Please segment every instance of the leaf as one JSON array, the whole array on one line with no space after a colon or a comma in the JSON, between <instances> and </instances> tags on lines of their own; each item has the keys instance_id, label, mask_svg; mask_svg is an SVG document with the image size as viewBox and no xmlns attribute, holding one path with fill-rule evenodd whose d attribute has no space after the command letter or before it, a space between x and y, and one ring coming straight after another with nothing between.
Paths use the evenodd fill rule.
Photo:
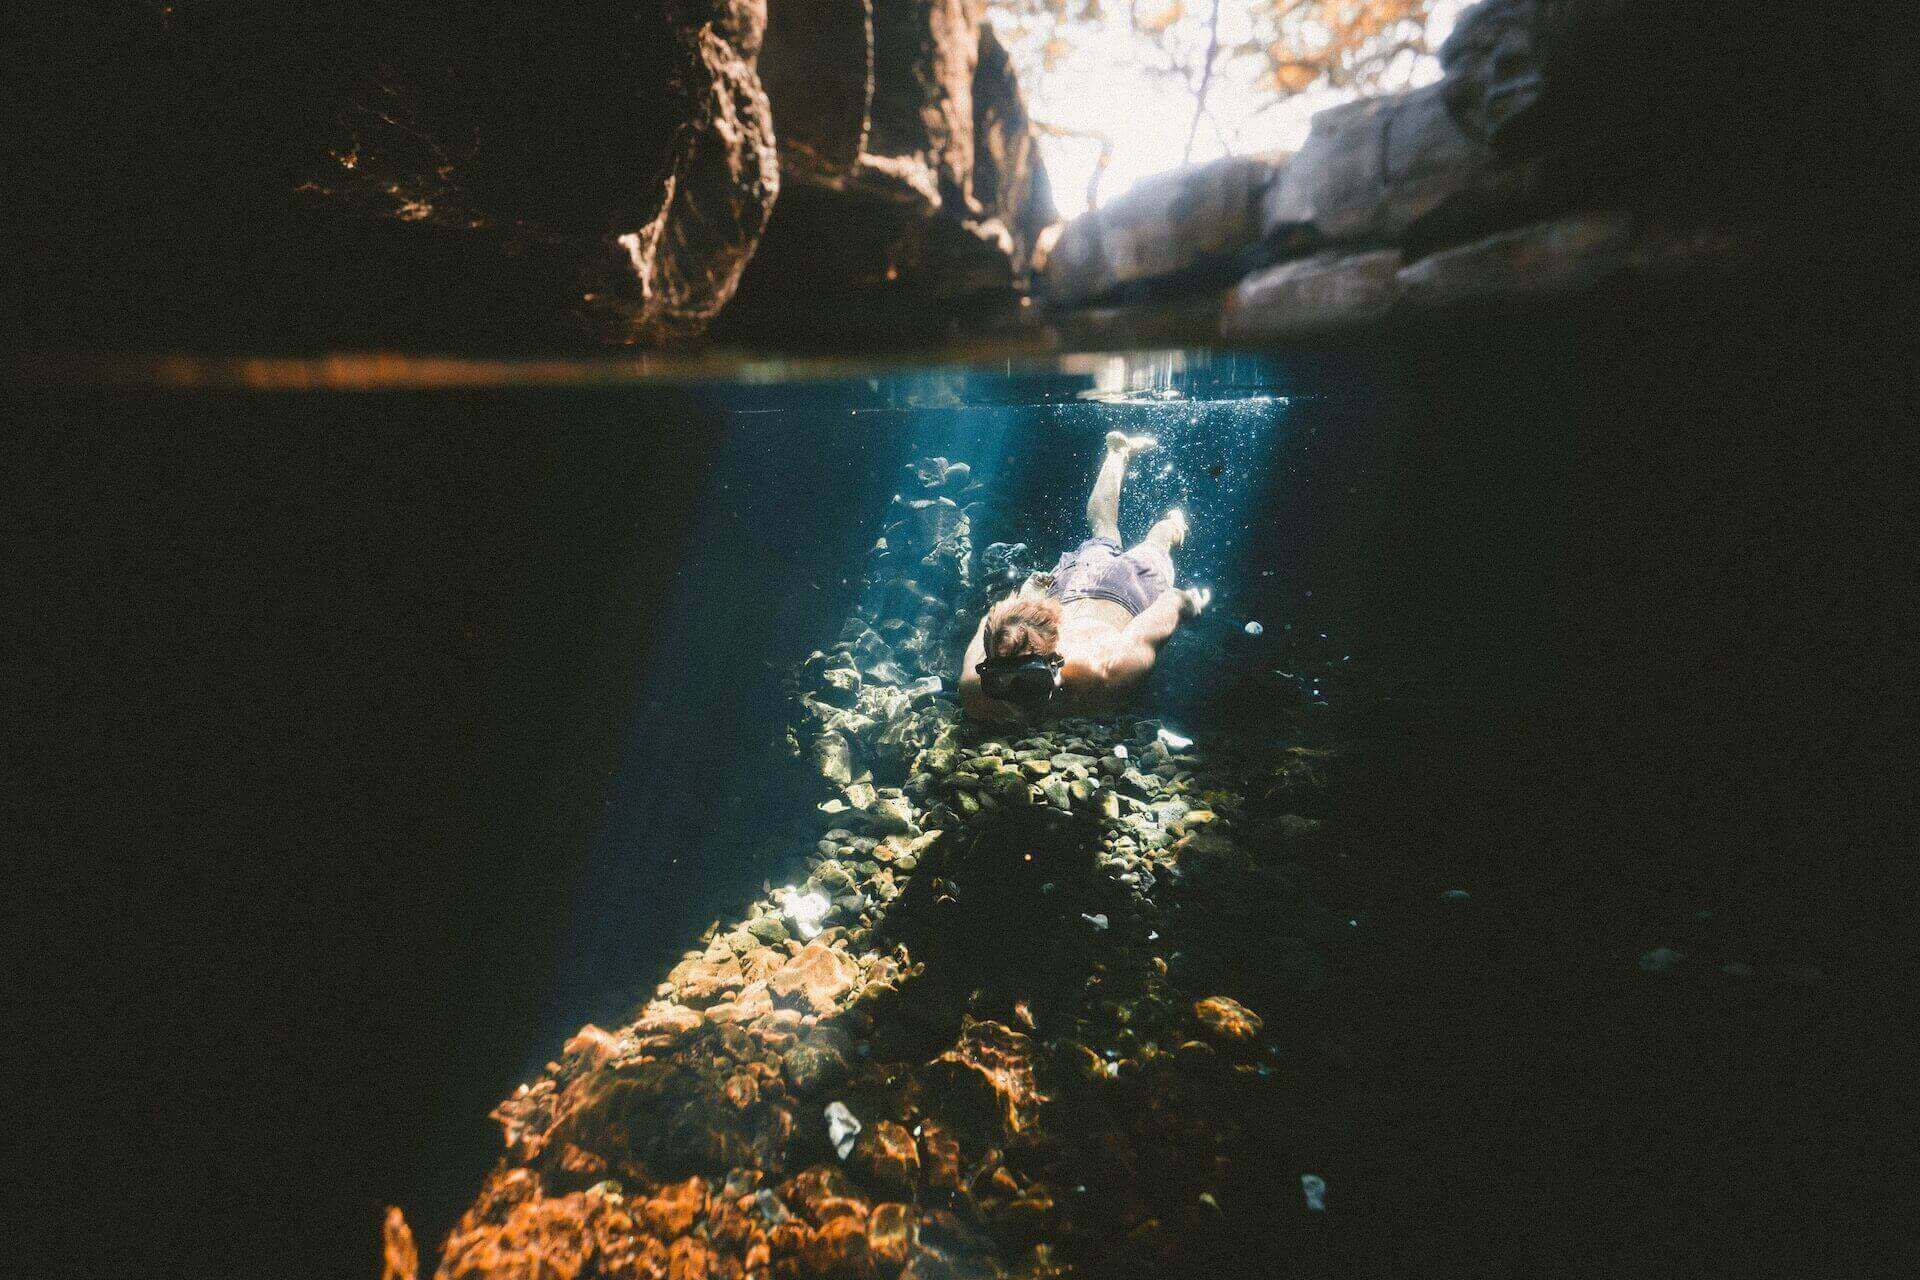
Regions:
<instances>
[{"instance_id":1,"label":"leaf","mask_svg":"<svg viewBox=\"0 0 1920 1280\"><path fill-rule=\"evenodd\" d=\"M1176 22L1185 15L1185 7L1182 0L1174 0L1162 10L1141 14L1135 18L1135 24L1138 29L1149 34L1158 35L1163 34Z\"/></svg>"},{"instance_id":2,"label":"leaf","mask_svg":"<svg viewBox=\"0 0 1920 1280\"><path fill-rule=\"evenodd\" d=\"M1297 61L1289 61L1274 65L1270 77L1272 86L1277 92L1287 95L1296 94L1304 91L1320 78L1321 69L1317 66Z\"/></svg>"}]
</instances>

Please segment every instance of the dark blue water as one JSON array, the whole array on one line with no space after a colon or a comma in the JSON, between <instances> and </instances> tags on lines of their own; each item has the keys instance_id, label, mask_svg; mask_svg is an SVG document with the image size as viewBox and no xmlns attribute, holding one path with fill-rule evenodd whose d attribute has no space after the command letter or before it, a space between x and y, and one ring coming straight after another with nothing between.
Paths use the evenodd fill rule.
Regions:
<instances>
[{"instance_id":1,"label":"dark blue water","mask_svg":"<svg viewBox=\"0 0 1920 1280\"><path fill-rule=\"evenodd\" d=\"M1893 403L1844 361L1786 371L1707 323L1661 339L1688 364L1648 359L1653 337L1605 333L1570 342L1506 331L1496 359L1435 347L1308 358L1148 357L1121 368L927 370L805 381L477 393L271 396L36 391L9 400L25 431L10 438L12 606L29 659L13 682L45 803L22 885L35 964L23 1027L56 1068L27 1090L67 1179L30 1179L28 1211L64 1222L78 1187L146 1189L75 1250L75 1274L101 1274L167 1256L184 1272L339 1272L366 1264L381 1207L402 1202L431 1249L500 1152L488 1112L586 1020L616 1025L711 921L731 921L815 831L813 780L787 751L791 673L862 605L866 559L916 459L966 461L979 488L975 544L1024 543L1037 568L1083 537L1082 510L1106 431L1155 434L1122 499L1128 542L1173 505L1193 520L1179 581L1213 587L1214 608L1169 643L1143 704L1185 733L1338 745L1355 764L1318 813L1352 835L1312 886L1356 931L1327 952L1338 1008L1315 1011L1345 1097L1376 1098L1391 1124L1325 1127L1335 1104L1299 1117L1339 1215L1278 1250L1312 1274L1380 1274L1422 1258L1444 1270L1611 1250L1627 1271L1677 1260L1697 1270L1755 1246L1810 1257L1830 1235L1789 1231L1797 1214L1870 1219L1905 1114L1880 1023L1849 1012L1892 964L1895 906L1870 868L1897 835L1872 802L1887 792L1888 634L1866 624L1898 596L1884 529L1893 469L1852 460L1840 433ZM1640 959L1662 948L1684 957L1658 981Z\"/></svg>"}]
</instances>

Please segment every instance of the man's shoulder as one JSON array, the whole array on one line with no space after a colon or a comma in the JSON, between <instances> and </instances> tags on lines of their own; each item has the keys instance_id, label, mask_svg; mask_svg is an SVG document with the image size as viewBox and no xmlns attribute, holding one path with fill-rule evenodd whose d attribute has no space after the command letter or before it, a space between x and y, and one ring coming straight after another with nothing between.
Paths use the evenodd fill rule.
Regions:
<instances>
[{"instance_id":1,"label":"man's shoulder","mask_svg":"<svg viewBox=\"0 0 1920 1280\"><path fill-rule=\"evenodd\" d=\"M1062 684L1070 688L1076 685L1102 688L1136 679L1146 669L1140 666L1141 656L1132 651L1139 646L1131 644L1117 631L1099 644L1086 646L1067 656L1062 668ZM1152 665L1153 655L1149 652L1144 658L1147 667Z\"/></svg>"}]
</instances>

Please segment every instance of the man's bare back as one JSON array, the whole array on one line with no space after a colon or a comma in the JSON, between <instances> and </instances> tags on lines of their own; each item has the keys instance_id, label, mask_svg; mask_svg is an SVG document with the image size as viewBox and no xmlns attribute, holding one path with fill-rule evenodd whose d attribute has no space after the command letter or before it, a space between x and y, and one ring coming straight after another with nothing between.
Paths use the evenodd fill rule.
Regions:
<instances>
[{"instance_id":1,"label":"man's bare back","mask_svg":"<svg viewBox=\"0 0 1920 1280\"><path fill-rule=\"evenodd\" d=\"M1183 619L1201 613L1211 597L1204 589L1175 590L1171 552L1185 541L1188 525L1182 512L1169 512L1136 548L1121 552L1118 531L1119 497L1128 459L1155 446L1153 438L1111 433L1086 512L1093 537L1062 557L1051 585L1043 591L1031 587L992 608L976 630L963 661L960 688L964 708L975 718L1005 722L1051 715L1097 714L1118 708L1154 665L1160 647ZM1043 657L1054 672L1051 688L1036 696L1034 689L1045 685ZM1030 672L1017 683L1004 672L1017 666ZM1006 696L996 698L989 686L1001 688Z\"/></svg>"}]
</instances>

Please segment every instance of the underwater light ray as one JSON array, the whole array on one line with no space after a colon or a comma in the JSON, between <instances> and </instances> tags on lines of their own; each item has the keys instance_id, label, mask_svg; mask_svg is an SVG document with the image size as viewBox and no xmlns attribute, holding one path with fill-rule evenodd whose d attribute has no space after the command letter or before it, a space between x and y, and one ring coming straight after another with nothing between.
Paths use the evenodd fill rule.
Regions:
<instances>
[{"instance_id":1,"label":"underwater light ray","mask_svg":"<svg viewBox=\"0 0 1920 1280\"><path fill-rule=\"evenodd\" d=\"M536 1071L546 1055L537 1047L638 998L669 959L657 950L683 935L691 921L662 915L713 909L736 896L733 873L710 875L707 858L717 853L750 872L756 811L773 800L757 770L763 743L749 732L776 691L782 666L767 657L801 658L809 647L831 643L833 621L855 597L843 566L863 553L857 513L864 505L812 501L823 493L872 494L880 504L914 444L906 432L844 430L845 406L863 393L853 382L824 387L788 387L782 408L756 388L714 388L708 411L724 426L680 544L650 550L681 561L666 598L625 600L623 606L656 616L656 648L631 676L618 755L573 893L542 1019L547 1031L530 1048L526 1069ZM780 618L818 618L798 632L782 629ZM700 892L665 891L670 882L700 888ZM709 800L699 807L684 803L695 792Z\"/></svg>"}]
</instances>

